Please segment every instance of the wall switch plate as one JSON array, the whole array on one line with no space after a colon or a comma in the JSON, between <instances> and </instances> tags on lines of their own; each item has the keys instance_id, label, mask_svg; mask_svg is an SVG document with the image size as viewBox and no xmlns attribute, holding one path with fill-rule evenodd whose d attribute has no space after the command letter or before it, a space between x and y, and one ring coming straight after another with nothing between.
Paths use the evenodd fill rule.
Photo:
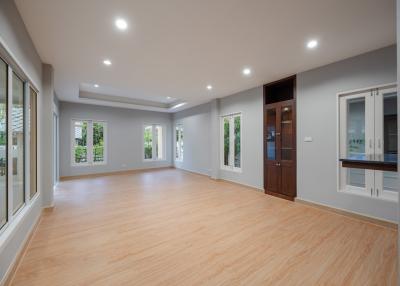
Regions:
<instances>
[{"instance_id":1,"label":"wall switch plate","mask_svg":"<svg viewBox=\"0 0 400 286\"><path fill-rule=\"evenodd\" d=\"M312 137L304 137L304 142L312 142L313 141Z\"/></svg>"}]
</instances>

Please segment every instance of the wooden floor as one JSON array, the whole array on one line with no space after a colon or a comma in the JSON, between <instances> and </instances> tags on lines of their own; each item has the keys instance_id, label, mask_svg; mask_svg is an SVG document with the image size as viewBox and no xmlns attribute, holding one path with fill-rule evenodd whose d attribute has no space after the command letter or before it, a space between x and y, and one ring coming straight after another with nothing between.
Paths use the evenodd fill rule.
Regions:
<instances>
[{"instance_id":1,"label":"wooden floor","mask_svg":"<svg viewBox=\"0 0 400 286\"><path fill-rule=\"evenodd\" d=\"M217 182L202 176L172 169L161 170L61 182L55 194L55 209L45 213L12 282L15 285L249 285L396 285L397 249L397 235L395 230L300 204L277 199L251 189L224 182Z\"/></svg>"}]
</instances>

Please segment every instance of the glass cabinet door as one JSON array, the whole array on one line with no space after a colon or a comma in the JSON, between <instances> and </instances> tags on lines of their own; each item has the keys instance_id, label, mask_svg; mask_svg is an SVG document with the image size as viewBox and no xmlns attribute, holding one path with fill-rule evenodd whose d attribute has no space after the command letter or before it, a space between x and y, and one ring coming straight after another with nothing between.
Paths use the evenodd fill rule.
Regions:
<instances>
[{"instance_id":1,"label":"glass cabinet door","mask_svg":"<svg viewBox=\"0 0 400 286\"><path fill-rule=\"evenodd\" d=\"M285 106L281 107L281 160L292 160L293 142L293 111L292 106L288 105L289 106Z\"/></svg>"},{"instance_id":2,"label":"glass cabinet door","mask_svg":"<svg viewBox=\"0 0 400 286\"><path fill-rule=\"evenodd\" d=\"M267 130L266 139L267 159L270 160L276 160L277 154L276 155L277 146L276 135L277 131L276 120L277 115L276 112L276 108L270 108L272 109L267 109L267 116L266 120Z\"/></svg>"}]
</instances>

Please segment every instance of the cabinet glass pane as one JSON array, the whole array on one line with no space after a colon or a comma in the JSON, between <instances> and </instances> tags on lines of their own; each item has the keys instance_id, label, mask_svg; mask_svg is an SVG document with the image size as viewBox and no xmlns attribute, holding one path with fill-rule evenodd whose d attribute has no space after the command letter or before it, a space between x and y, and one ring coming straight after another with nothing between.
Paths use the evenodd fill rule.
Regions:
<instances>
[{"instance_id":1,"label":"cabinet glass pane","mask_svg":"<svg viewBox=\"0 0 400 286\"><path fill-rule=\"evenodd\" d=\"M293 139L292 113L292 109L290 106L286 106L282 108L281 113L281 159L284 160L291 160L292 158Z\"/></svg>"},{"instance_id":2,"label":"cabinet glass pane","mask_svg":"<svg viewBox=\"0 0 400 286\"><path fill-rule=\"evenodd\" d=\"M24 195L24 109L23 111L24 103L24 85L23 81L18 78L14 73L13 76L12 111L12 137L13 175L13 211L14 213L23 205L25 200Z\"/></svg>"},{"instance_id":3,"label":"cabinet glass pane","mask_svg":"<svg viewBox=\"0 0 400 286\"><path fill-rule=\"evenodd\" d=\"M276 110L274 109L268 109L267 112L267 139L266 137L267 143L267 159L270 160L276 160Z\"/></svg>"},{"instance_id":4,"label":"cabinet glass pane","mask_svg":"<svg viewBox=\"0 0 400 286\"><path fill-rule=\"evenodd\" d=\"M7 155L7 105L7 65L0 59L0 228L6 224L7 220Z\"/></svg>"},{"instance_id":5,"label":"cabinet glass pane","mask_svg":"<svg viewBox=\"0 0 400 286\"><path fill-rule=\"evenodd\" d=\"M240 116L236 116L235 118L234 116L234 166L238 168L242 167L241 166L241 144L240 146L241 138L241 118Z\"/></svg>"},{"instance_id":6,"label":"cabinet glass pane","mask_svg":"<svg viewBox=\"0 0 400 286\"><path fill-rule=\"evenodd\" d=\"M229 118L225 118L223 119L224 131L224 164L225 166L229 166L229 155L230 135L230 131Z\"/></svg>"}]
</instances>

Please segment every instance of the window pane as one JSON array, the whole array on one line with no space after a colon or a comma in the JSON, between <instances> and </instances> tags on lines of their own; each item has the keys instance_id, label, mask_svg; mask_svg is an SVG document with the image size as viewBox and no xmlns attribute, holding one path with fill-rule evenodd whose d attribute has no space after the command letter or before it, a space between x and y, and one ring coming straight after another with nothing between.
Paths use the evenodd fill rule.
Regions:
<instances>
[{"instance_id":1,"label":"window pane","mask_svg":"<svg viewBox=\"0 0 400 286\"><path fill-rule=\"evenodd\" d=\"M361 99L354 99L348 100L348 115L347 138L347 153L349 157L365 155L365 99L363 98Z\"/></svg>"},{"instance_id":2,"label":"window pane","mask_svg":"<svg viewBox=\"0 0 400 286\"><path fill-rule=\"evenodd\" d=\"M155 130L156 134L155 133L156 139L157 139L155 149L156 147L156 159L163 159L163 131L162 126L155 126Z\"/></svg>"},{"instance_id":3,"label":"window pane","mask_svg":"<svg viewBox=\"0 0 400 286\"><path fill-rule=\"evenodd\" d=\"M224 131L224 165L227 166L229 165L229 155L230 135L229 118L225 118L223 119Z\"/></svg>"},{"instance_id":4,"label":"window pane","mask_svg":"<svg viewBox=\"0 0 400 286\"><path fill-rule=\"evenodd\" d=\"M365 99L356 98L348 100L347 109L348 114L347 127L347 154L349 158L356 158L365 155ZM361 169L357 169L347 168L347 185L365 188L365 170Z\"/></svg>"},{"instance_id":5,"label":"window pane","mask_svg":"<svg viewBox=\"0 0 400 286\"><path fill-rule=\"evenodd\" d=\"M152 159L152 126L146 126L144 130L144 158L147 159Z\"/></svg>"},{"instance_id":6,"label":"window pane","mask_svg":"<svg viewBox=\"0 0 400 286\"><path fill-rule=\"evenodd\" d=\"M0 229L7 221L7 65L0 59Z\"/></svg>"},{"instance_id":7,"label":"window pane","mask_svg":"<svg viewBox=\"0 0 400 286\"><path fill-rule=\"evenodd\" d=\"M176 142L175 149L176 156L176 160L183 160L183 128L181 125L177 125L179 126L176 126L175 138Z\"/></svg>"},{"instance_id":8,"label":"window pane","mask_svg":"<svg viewBox=\"0 0 400 286\"><path fill-rule=\"evenodd\" d=\"M366 187L365 180L365 170L363 169L347 168L347 185L354 186L362 188L364 188Z\"/></svg>"},{"instance_id":9,"label":"window pane","mask_svg":"<svg viewBox=\"0 0 400 286\"><path fill-rule=\"evenodd\" d=\"M180 136L179 127L176 127L175 134L175 141L176 139L175 146L176 146L175 149L175 158L178 159L179 159L179 152L180 148L179 147L179 138Z\"/></svg>"},{"instance_id":10,"label":"window pane","mask_svg":"<svg viewBox=\"0 0 400 286\"><path fill-rule=\"evenodd\" d=\"M105 149L104 140L104 123L97 122L93 122L93 161L96 162L104 162L104 147Z\"/></svg>"},{"instance_id":11,"label":"window pane","mask_svg":"<svg viewBox=\"0 0 400 286\"><path fill-rule=\"evenodd\" d=\"M384 153L388 160L396 161L397 159L398 136L397 131L397 95L394 91L394 93L388 93L383 95L384 105ZM398 172L383 172L383 189L393 191L398 191Z\"/></svg>"},{"instance_id":12,"label":"window pane","mask_svg":"<svg viewBox=\"0 0 400 286\"><path fill-rule=\"evenodd\" d=\"M13 79L12 108L12 137L13 175L13 211L16 212L24 203L25 198L24 197L24 112L23 108L24 100L24 83L13 73Z\"/></svg>"},{"instance_id":13,"label":"window pane","mask_svg":"<svg viewBox=\"0 0 400 286\"><path fill-rule=\"evenodd\" d=\"M183 132L183 127L181 127L180 130L180 159L183 160L184 147Z\"/></svg>"},{"instance_id":14,"label":"window pane","mask_svg":"<svg viewBox=\"0 0 400 286\"><path fill-rule=\"evenodd\" d=\"M37 93L32 89L30 89L30 105L29 112L30 116L29 121L30 145L30 195L31 199L36 193L37 191Z\"/></svg>"},{"instance_id":15,"label":"window pane","mask_svg":"<svg viewBox=\"0 0 400 286\"><path fill-rule=\"evenodd\" d=\"M75 163L86 163L87 161L87 133L88 123L85 121L76 121L74 125L75 147L74 153L75 155Z\"/></svg>"},{"instance_id":16,"label":"window pane","mask_svg":"<svg viewBox=\"0 0 400 286\"><path fill-rule=\"evenodd\" d=\"M241 131L240 133L241 125L241 118L240 116L236 116L235 118L234 116L234 165L235 167L240 168L241 166L241 144L240 146L241 140Z\"/></svg>"}]
</instances>

